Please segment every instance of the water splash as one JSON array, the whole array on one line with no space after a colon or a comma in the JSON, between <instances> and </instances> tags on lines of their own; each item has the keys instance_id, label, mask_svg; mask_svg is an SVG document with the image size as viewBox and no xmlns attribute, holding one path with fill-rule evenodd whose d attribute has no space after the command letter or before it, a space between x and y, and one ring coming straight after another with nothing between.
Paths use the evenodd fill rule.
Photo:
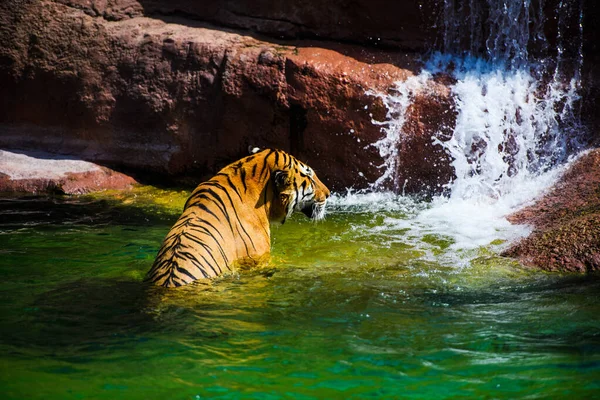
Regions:
<instances>
[{"instance_id":1,"label":"water splash","mask_svg":"<svg viewBox=\"0 0 600 400\"><path fill-rule=\"evenodd\" d=\"M403 192L402 185L396 172L398 168L398 144L402 139L402 129L406 120L406 112L408 108L417 94L426 90L431 79L431 75L428 70L423 70L419 75L410 77L391 88L389 93L385 94L369 91L370 95L380 98L387 110L386 120L382 121L372 120L373 124L381 126L382 130L385 134L382 139L372 144L379 151L384 163L378 167L382 170L382 174L370 187L375 191L381 191L390 186L394 192Z\"/></svg>"},{"instance_id":2,"label":"water splash","mask_svg":"<svg viewBox=\"0 0 600 400\"><path fill-rule=\"evenodd\" d=\"M567 160L570 154L582 147L579 136L574 133L579 125L578 120L571 117L574 103L580 99L572 85L566 90L553 82L547 89L531 70L523 68L513 69L478 58L470 57L459 59L437 55L427 64L430 70L445 71L451 62L456 83L452 88L457 110L456 125L451 139L444 142L434 137L434 143L444 148L452 158L456 177L449 185L451 199L498 200L514 197L513 208L523 203L529 196L521 196L523 191L534 196L552 180L544 179L544 175L557 176L552 171Z\"/></svg>"},{"instance_id":3,"label":"water splash","mask_svg":"<svg viewBox=\"0 0 600 400\"><path fill-rule=\"evenodd\" d=\"M435 198L425 210L420 210L411 218L410 228L416 235L439 234L452 236L453 247L462 249L474 248L499 240L508 241L528 233L528 228L511 226L506 219L507 215L536 198L553 184L564 169L564 164L584 147L580 115L580 80L583 61L583 8L580 0L560 1L554 15L544 15L545 1L520 0L476 2L472 0L445 0L442 52L434 52L420 74L398 83L390 93L380 96L388 110L386 122L375 122L381 126L384 137L375 144L384 160L381 177L373 183L373 190L380 190L389 182L396 193L402 193L402 182L396 174L398 162L398 145L402 139L406 113L416 94L427 93L436 74L451 75L455 83L450 87L456 110L456 122L450 140L432 131L432 144L442 147L451 158L456 177L446 185L446 195ZM547 16L555 18L557 25L552 47L544 31ZM388 221L391 230L394 224L406 226L406 221ZM574 35L573 20L578 28Z\"/></svg>"}]
</instances>

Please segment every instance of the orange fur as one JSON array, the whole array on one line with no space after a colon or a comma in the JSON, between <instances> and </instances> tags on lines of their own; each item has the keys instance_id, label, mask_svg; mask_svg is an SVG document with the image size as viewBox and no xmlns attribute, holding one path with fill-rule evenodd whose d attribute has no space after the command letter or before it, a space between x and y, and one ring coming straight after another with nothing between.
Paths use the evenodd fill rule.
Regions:
<instances>
[{"instance_id":1,"label":"orange fur","mask_svg":"<svg viewBox=\"0 0 600 400\"><path fill-rule=\"evenodd\" d=\"M154 263L147 275L146 279L158 285L170 287L184 285L199 279L216 277L230 270L238 263L254 263L270 252L270 222L283 222L295 210L303 211L309 218L318 219L323 218L325 205L330 192L309 167L292 156L280 150L264 150L227 166L209 180L200 184L193 192L187 201L182 214L166 237Z\"/></svg>"}]
</instances>

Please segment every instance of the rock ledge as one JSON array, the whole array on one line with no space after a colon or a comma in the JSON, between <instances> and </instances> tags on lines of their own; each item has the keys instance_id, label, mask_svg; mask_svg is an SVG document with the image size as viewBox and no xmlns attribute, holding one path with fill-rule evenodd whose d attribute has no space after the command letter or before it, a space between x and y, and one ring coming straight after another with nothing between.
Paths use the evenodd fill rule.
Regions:
<instances>
[{"instance_id":1,"label":"rock ledge","mask_svg":"<svg viewBox=\"0 0 600 400\"><path fill-rule=\"evenodd\" d=\"M508 219L513 223L526 223L535 226L532 234L507 250L503 255L518 258L523 264L551 271L583 272L600 271L600 149L595 149L582 156L564 175L551 191L534 204L515 213Z\"/></svg>"},{"instance_id":2,"label":"rock ledge","mask_svg":"<svg viewBox=\"0 0 600 400\"><path fill-rule=\"evenodd\" d=\"M35 193L81 194L100 191L108 189L127 189L137 182L133 178L113 170L90 162L38 152L19 153L0 150L0 192L19 193Z\"/></svg>"}]
</instances>

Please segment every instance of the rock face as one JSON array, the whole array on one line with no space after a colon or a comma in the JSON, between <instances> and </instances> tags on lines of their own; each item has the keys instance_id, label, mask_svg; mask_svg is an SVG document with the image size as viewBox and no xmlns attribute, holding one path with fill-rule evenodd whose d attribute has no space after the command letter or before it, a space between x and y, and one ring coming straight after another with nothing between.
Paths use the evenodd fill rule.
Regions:
<instances>
[{"instance_id":1,"label":"rock face","mask_svg":"<svg viewBox=\"0 0 600 400\"><path fill-rule=\"evenodd\" d=\"M160 17L179 16L191 20L207 21L217 25L246 30L282 39L324 39L365 44L383 47L394 47L412 51L426 51L434 33L433 27L440 11L438 6L433 2L421 2L412 0L396 1L377 0L363 1L332 0L325 2L308 0L304 1L230 0L204 0L200 2L192 0L59 0L59 2L83 10L86 14L115 21L133 17L146 16Z\"/></svg>"},{"instance_id":2,"label":"rock face","mask_svg":"<svg viewBox=\"0 0 600 400\"><path fill-rule=\"evenodd\" d=\"M406 79L419 67L414 57L403 54L321 42L319 48L305 42L302 47L264 41L237 33L211 29L189 19L152 19L140 16L148 10L160 11L162 2L60 0L24 1L8 0L1 6L0 86L4 88L0 96L0 147L37 149L76 156L108 165L176 177L193 177L194 181L213 173L226 164L247 154L248 146L275 147L290 151L316 168L332 188L365 187L382 173L378 168L383 162L376 148L369 146L383 136L380 128L371 121L385 119L385 110L380 100L368 91L386 91L395 81ZM425 141L413 141L410 149L415 158L430 152L430 134ZM440 97L439 93L422 101L438 109L450 102L448 93ZM404 172L419 179L418 162L404 167ZM422 119L436 119L427 110L415 114L415 125ZM178 14L176 1L162 14ZM202 12L209 12L212 5L203 3ZM290 11L273 9L277 14Z\"/></svg>"},{"instance_id":3,"label":"rock face","mask_svg":"<svg viewBox=\"0 0 600 400\"><path fill-rule=\"evenodd\" d=\"M375 145L383 136L380 126L372 122L386 119L386 110L376 92L387 93L396 81L403 81L420 70L419 56L432 47L443 2L402 1L386 2L381 0L277 2L238 0L219 1L161 0L3 0L0 9L0 147L44 151L69 155L143 174L198 182L232 161L246 155L248 146L275 147L291 152L314 167L333 190L367 187L381 176L384 161ZM430 92L419 93L408 110L395 168L395 181L385 185L408 193L435 192L454 175L444 150L431 142L435 133L443 140L454 123L453 100L444 81L439 79ZM595 42L587 29L584 53L598 54ZM586 6L585 21L598 13ZM555 8L555 0L547 1L548 8ZM586 103L593 112L595 103Z\"/></svg>"},{"instance_id":4,"label":"rock face","mask_svg":"<svg viewBox=\"0 0 600 400\"><path fill-rule=\"evenodd\" d=\"M548 270L559 271L587 272L600 270L600 149L596 149L581 157L565 174L560 181L548 194L531 206L519 211L510 217L510 222L531 224L536 228L532 234L506 251L504 255L518 258L525 264Z\"/></svg>"},{"instance_id":5,"label":"rock face","mask_svg":"<svg viewBox=\"0 0 600 400\"><path fill-rule=\"evenodd\" d=\"M434 145L431 139L433 135L442 141L450 140L456 121L454 101L447 85L446 76L441 76L429 85L429 89L424 93L416 96L406 112L406 121L403 127L406 137L400 143L397 176L397 182L398 188L407 193L439 193L443 185L449 182L454 176L454 171L450 164L452 160L439 145ZM413 173L418 170L418 174Z\"/></svg>"}]
</instances>

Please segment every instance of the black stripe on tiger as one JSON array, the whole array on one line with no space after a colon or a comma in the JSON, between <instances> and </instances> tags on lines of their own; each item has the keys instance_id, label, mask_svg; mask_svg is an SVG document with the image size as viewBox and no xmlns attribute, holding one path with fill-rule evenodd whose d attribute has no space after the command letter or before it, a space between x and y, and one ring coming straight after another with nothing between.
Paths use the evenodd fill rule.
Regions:
<instances>
[{"instance_id":1,"label":"black stripe on tiger","mask_svg":"<svg viewBox=\"0 0 600 400\"><path fill-rule=\"evenodd\" d=\"M215 176L222 176L226 177L228 185L233 189L240 199L241 200L243 200L241 193L238 190L232 181L230 176L227 174L220 173Z\"/></svg>"},{"instance_id":2,"label":"black stripe on tiger","mask_svg":"<svg viewBox=\"0 0 600 400\"><path fill-rule=\"evenodd\" d=\"M207 250L209 251L209 255L212 259L214 263L214 265L218 268L219 268L219 272L218 273L219 273L223 272L221 268L218 267L218 262L217 261L214 257L210 251L210 247L205 244L201 239L193 235L188 232L182 232L182 236L183 235L188 239L203 247ZM209 265L217 275L217 271L212 267L213 264L208 263L208 260L205 259Z\"/></svg>"},{"instance_id":3,"label":"black stripe on tiger","mask_svg":"<svg viewBox=\"0 0 600 400\"><path fill-rule=\"evenodd\" d=\"M213 239L225 263L228 265L229 261L221 244L213 234L205 227L204 226L191 224L192 228L196 230L202 230L199 232L203 233ZM221 237L222 238L221 234L217 231ZM211 227L213 225L209 223Z\"/></svg>"},{"instance_id":4,"label":"black stripe on tiger","mask_svg":"<svg viewBox=\"0 0 600 400\"><path fill-rule=\"evenodd\" d=\"M213 190L209 188L203 188L192 195L197 199L201 199L203 198L213 202L225 217L231 231L234 232L234 227L233 225L225 204L219 195ZM232 205L233 206L233 201L223 186L217 183L213 182L209 182L204 184L205 185L215 186L220 189L224 191ZM254 241L253 243L252 239L246 231L242 225L242 228L250 240L253 247L255 248ZM236 208L232 207L239 224L241 225L241 221L236 211L235 213L235 209ZM242 238L245 247L247 252L249 251L246 241ZM210 213L219 221L221 220L212 212ZM207 194L213 196L212 198L208 197Z\"/></svg>"},{"instance_id":5,"label":"black stripe on tiger","mask_svg":"<svg viewBox=\"0 0 600 400\"><path fill-rule=\"evenodd\" d=\"M240 172L240 176L242 183L242 184L244 188L244 193L248 192L247 191L246 175L246 171L243 167Z\"/></svg>"}]
</instances>

